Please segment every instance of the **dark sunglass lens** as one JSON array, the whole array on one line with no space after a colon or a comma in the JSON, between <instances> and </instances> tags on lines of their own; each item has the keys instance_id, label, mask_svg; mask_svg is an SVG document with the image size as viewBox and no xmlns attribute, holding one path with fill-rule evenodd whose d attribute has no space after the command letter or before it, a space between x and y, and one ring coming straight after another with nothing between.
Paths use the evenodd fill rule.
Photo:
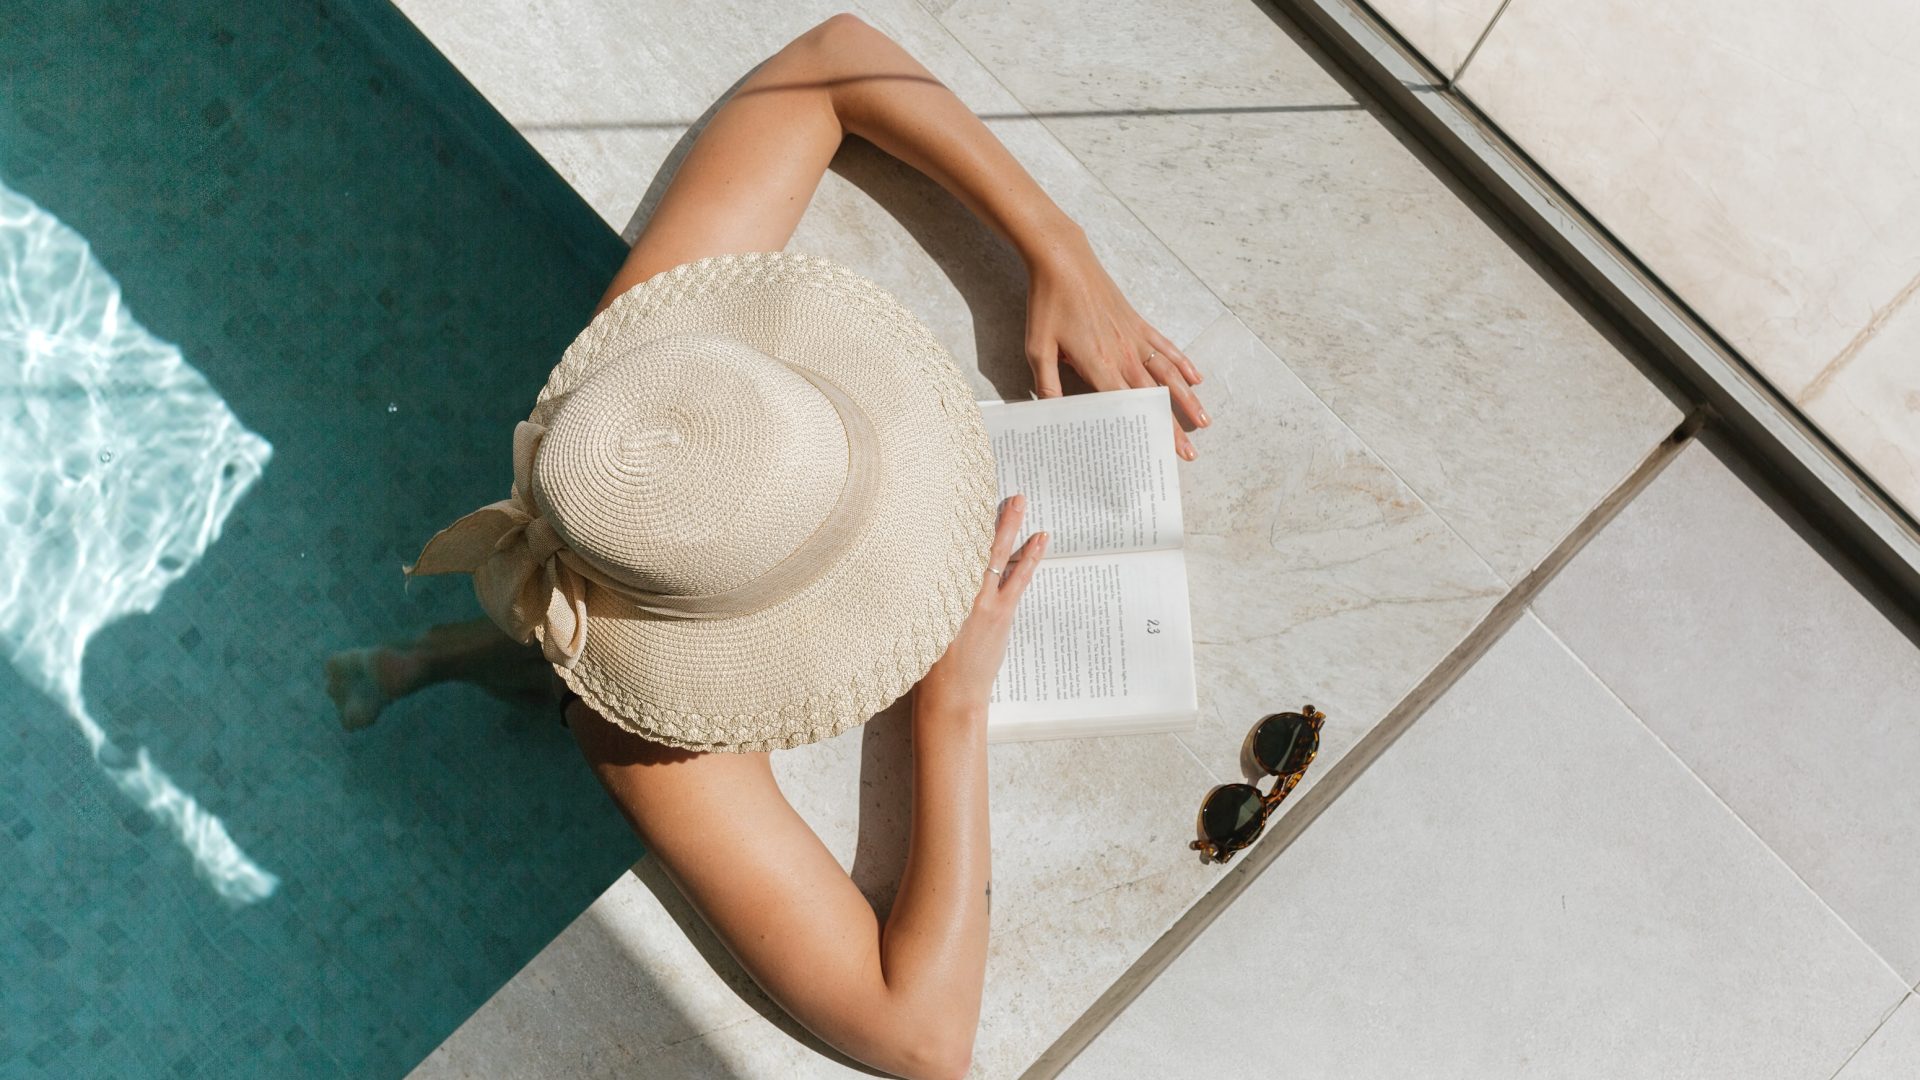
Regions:
<instances>
[{"instance_id":1,"label":"dark sunglass lens","mask_svg":"<svg viewBox=\"0 0 1920 1080\"><path fill-rule=\"evenodd\" d=\"M1251 841L1262 825L1262 796L1254 786L1243 784L1223 785L1211 794L1203 805L1201 817L1202 827L1206 837L1221 846L1240 846Z\"/></svg>"},{"instance_id":2,"label":"dark sunglass lens","mask_svg":"<svg viewBox=\"0 0 1920 1080\"><path fill-rule=\"evenodd\" d=\"M1318 734L1305 715L1294 711L1267 716L1259 725L1254 736L1253 753L1261 766L1276 774L1285 775L1304 769L1317 748Z\"/></svg>"}]
</instances>

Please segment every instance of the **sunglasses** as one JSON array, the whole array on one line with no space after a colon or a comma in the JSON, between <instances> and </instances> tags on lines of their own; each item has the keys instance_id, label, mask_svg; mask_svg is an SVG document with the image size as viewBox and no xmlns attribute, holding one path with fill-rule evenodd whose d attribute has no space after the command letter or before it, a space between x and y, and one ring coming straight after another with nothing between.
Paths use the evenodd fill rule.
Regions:
<instances>
[{"instance_id":1,"label":"sunglasses","mask_svg":"<svg viewBox=\"0 0 1920 1080\"><path fill-rule=\"evenodd\" d=\"M1232 783L1215 786L1204 799L1197 819L1200 839L1190 842L1191 849L1201 850L1205 857L1225 864L1235 852L1252 844L1262 831L1268 817L1296 786L1317 753L1324 714L1308 703L1301 712L1281 712L1264 716L1248 734L1246 743L1253 759L1267 773L1280 777L1270 794L1263 795L1254 784Z\"/></svg>"}]
</instances>

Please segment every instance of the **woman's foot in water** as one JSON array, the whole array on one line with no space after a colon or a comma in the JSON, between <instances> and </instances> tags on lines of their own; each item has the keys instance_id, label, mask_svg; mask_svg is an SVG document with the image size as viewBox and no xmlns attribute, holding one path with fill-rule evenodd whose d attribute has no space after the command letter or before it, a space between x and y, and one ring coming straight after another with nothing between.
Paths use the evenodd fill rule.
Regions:
<instances>
[{"instance_id":1,"label":"woman's foot in water","mask_svg":"<svg viewBox=\"0 0 1920 1080\"><path fill-rule=\"evenodd\" d=\"M326 660L327 690L337 708L342 726L350 732L372 725L386 704L414 690L422 660L410 653L387 645L346 650L337 653Z\"/></svg>"}]
</instances>

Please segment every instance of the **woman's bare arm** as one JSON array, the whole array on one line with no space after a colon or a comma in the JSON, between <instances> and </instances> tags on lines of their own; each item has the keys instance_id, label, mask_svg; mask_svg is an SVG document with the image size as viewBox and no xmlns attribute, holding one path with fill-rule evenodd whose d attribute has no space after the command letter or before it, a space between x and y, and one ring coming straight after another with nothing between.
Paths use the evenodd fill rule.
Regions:
<instances>
[{"instance_id":1,"label":"woman's bare arm","mask_svg":"<svg viewBox=\"0 0 1920 1080\"><path fill-rule=\"evenodd\" d=\"M907 1077L954 1077L967 1072L978 1022L986 956L989 863L984 705L1018 598L1046 541L1037 533L1003 578L985 574L972 618L915 692L913 806L907 865L885 928L844 870L778 790L767 754L685 753L627 734L575 701L569 721L592 768L649 850L747 971L782 1007L821 1038L861 1061ZM886 38L849 16L835 16L766 60L711 117L599 306L655 273L702 256L783 248L845 133L839 109L862 50ZM1024 244L1035 240L1036 204L998 195L979 200ZM992 566L1007 566L1022 511L1016 503L997 530ZM975 183L1018 190L980 171Z\"/></svg>"},{"instance_id":2,"label":"woman's bare arm","mask_svg":"<svg viewBox=\"0 0 1920 1080\"><path fill-rule=\"evenodd\" d=\"M940 183L1019 253L1029 273L1026 352L1040 397L1060 395L1059 363L1068 363L1096 390L1166 385L1176 412L1175 448L1190 461L1197 453L1187 432L1211 422L1190 386L1202 376L1187 355L1136 312L1101 265L1081 228L1060 209L978 117L899 44L851 14L841 13L813 28L773 57L744 82L703 131L601 305L652 274L708 253L782 249L845 134L858 135Z\"/></svg>"},{"instance_id":3,"label":"woman's bare arm","mask_svg":"<svg viewBox=\"0 0 1920 1080\"><path fill-rule=\"evenodd\" d=\"M990 869L984 704L1005 649L1013 612L1046 549L1047 534L1036 533L1014 551L1025 504L1016 497L1001 512L990 563L1005 574L984 574L971 617L914 692L912 809L907 863L885 928L839 863L778 790L767 754L690 753L627 734L576 699L569 708L568 723L592 768L646 847L752 978L800 1023L849 1056L907 1078L958 1078L968 1073L979 1016L987 951Z\"/></svg>"},{"instance_id":4,"label":"woman's bare arm","mask_svg":"<svg viewBox=\"0 0 1920 1080\"><path fill-rule=\"evenodd\" d=\"M849 13L840 13L819 24L765 61L713 115L687 156L601 304L657 272L704 255L784 248L846 133L858 134L940 182L1031 263L1048 256L1081 231L966 106L893 40Z\"/></svg>"}]
</instances>

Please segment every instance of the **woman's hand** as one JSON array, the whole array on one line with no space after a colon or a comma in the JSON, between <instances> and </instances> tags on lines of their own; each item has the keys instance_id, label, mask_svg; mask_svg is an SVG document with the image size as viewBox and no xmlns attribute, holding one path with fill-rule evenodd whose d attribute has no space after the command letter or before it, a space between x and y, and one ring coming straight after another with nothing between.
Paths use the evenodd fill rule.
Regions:
<instances>
[{"instance_id":1,"label":"woman's hand","mask_svg":"<svg viewBox=\"0 0 1920 1080\"><path fill-rule=\"evenodd\" d=\"M1175 446L1181 457L1193 461L1196 452L1186 431L1210 425L1210 418L1189 386L1203 380L1193 361L1135 311L1105 271L1080 228L1069 223L1049 233L1028 259L1029 283L1026 351L1040 398L1061 396L1058 363L1064 359L1095 390L1141 388L1161 384L1168 388L1175 415Z\"/></svg>"},{"instance_id":2,"label":"woman's hand","mask_svg":"<svg viewBox=\"0 0 1920 1080\"><path fill-rule=\"evenodd\" d=\"M932 704L963 709L984 709L1003 660L1014 611L1047 547L1047 533L1037 531L1015 553L1012 549L1024 516L1025 496L1015 495L1002 502L986 571L972 610L958 634L917 686L916 709Z\"/></svg>"}]
</instances>

